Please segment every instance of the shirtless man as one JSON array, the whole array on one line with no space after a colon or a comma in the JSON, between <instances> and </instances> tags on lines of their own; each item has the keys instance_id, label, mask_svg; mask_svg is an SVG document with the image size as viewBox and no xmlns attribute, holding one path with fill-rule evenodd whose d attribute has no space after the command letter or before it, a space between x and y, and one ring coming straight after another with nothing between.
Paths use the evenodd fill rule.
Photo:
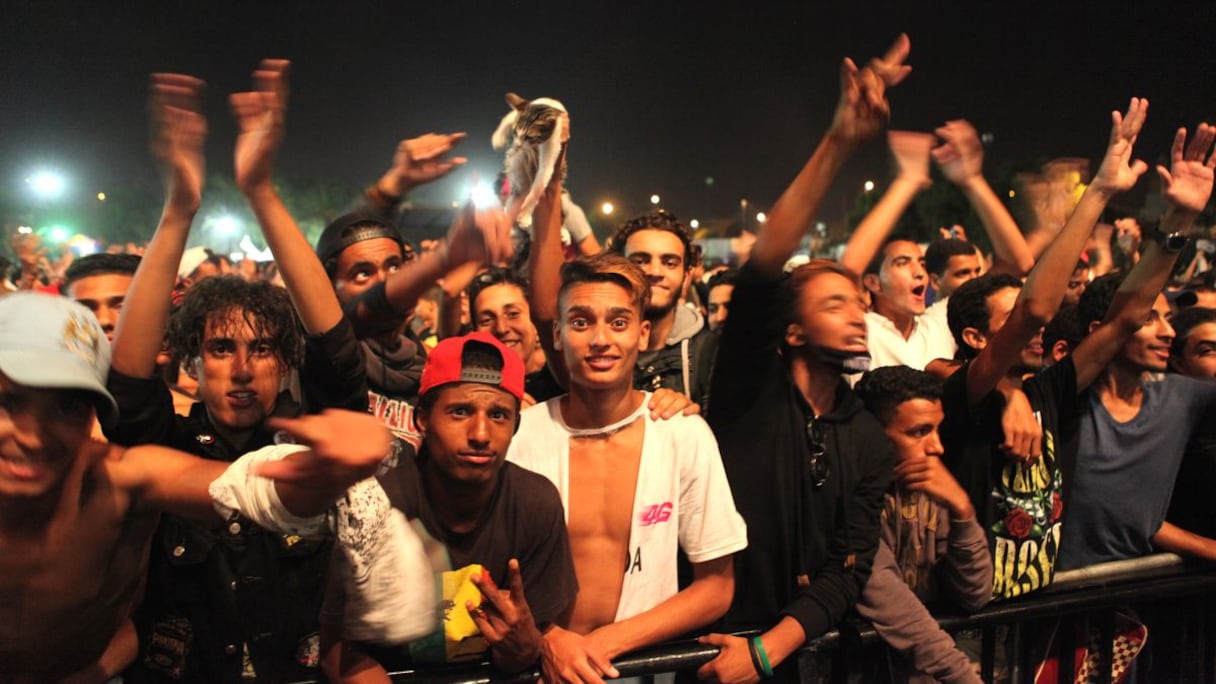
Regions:
<instances>
[{"instance_id":1,"label":"shirtless man","mask_svg":"<svg viewBox=\"0 0 1216 684\"><path fill-rule=\"evenodd\" d=\"M115 675L134 660L137 646L128 617L146 567L149 543L161 510L210 519L217 515L208 487L227 470L228 464L195 458L174 450L150 446L125 449L89 439L95 416L105 423L113 421L118 407L104 385L111 353L102 328L86 308L67 299L23 292L0 300L0 681L8 683L65 681L98 683ZM335 411L303 419L274 422L309 448L276 445L268 448L286 456L283 462L263 465L258 473L281 480L266 493L291 515L317 516L350 485L372 472L389 449L389 435L379 422L365 414ZM284 532L298 531L296 521L284 525Z\"/></svg>"},{"instance_id":2,"label":"shirtless man","mask_svg":"<svg viewBox=\"0 0 1216 684\"><path fill-rule=\"evenodd\" d=\"M549 477L561 492L580 591L567 622L547 629L542 646L542 665L546 682L596 682L619 674L610 661L620 654L681 635L718 619L728 607L734 590L732 554L746 547L746 529L734 506L714 439L703 419L688 415L657 422L646 407L647 393L632 389L633 367L650 329L643 315L650 288L643 273L623 256L601 253L563 266L556 303L560 316L554 328L554 346L568 374L570 393L524 410L520 430L507 459ZM677 548L683 549L692 563L693 580L682 592L677 589ZM535 249L544 249L552 227L537 223ZM533 262L549 262L535 254Z\"/></svg>"}]
</instances>

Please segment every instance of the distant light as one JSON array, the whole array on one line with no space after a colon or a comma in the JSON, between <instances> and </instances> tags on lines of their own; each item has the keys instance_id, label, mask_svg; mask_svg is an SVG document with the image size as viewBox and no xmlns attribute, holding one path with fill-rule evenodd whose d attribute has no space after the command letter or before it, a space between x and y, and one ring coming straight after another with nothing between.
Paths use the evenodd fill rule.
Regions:
<instances>
[{"instance_id":1,"label":"distant light","mask_svg":"<svg viewBox=\"0 0 1216 684\"><path fill-rule=\"evenodd\" d=\"M20 226L17 228L17 232L24 235L33 234L33 229L29 226Z\"/></svg>"},{"instance_id":2,"label":"distant light","mask_svg":"<svg viewBox=\"0 0 1216 684\"><path fill-rule=\"evenodd\" d=\"M215 218L212 222L213 229L217 235L227 237L236 235L241 230L241 221L230 215L222 215Z\"/></svg>"},{"instance_id":3,"label":"distant light","mask_svg":"<svg viewBox=\"0 0 1216 684\"><path fill-rule=\"evenodd\" d=\"M827 226L825 222L821 221L817 221L815 225L815 229L820 236L826 235Z\"/></svg>"},{"instance_id":4,"label":"distant light","mask_svg":"<svg viewBox=\"0 0 1216 684\"><path fill-rule=\"evenodd\" d=\"M650 202L654 205L658 205L661 200L660 196L656 194L652 194L650 197Z\"/></svg>"},{"instance_id":5,"label":"distant light","mask_svg":"<svg viewBox=\"0 0 1216 684\"><path fill-rule=\"evenodd\" d=\"M695 219L692 219L689 224L689 225L692 229L696 229L699 228L700 224L699 220Z\"/></svg>"},{"instance_id":6,"label":"distant light","mask_svg":"<svg viewBox=\"0 0 1216 684\"><path fill-rule=\"evenodd\" d=\"M994 142L995 138L994 134L990 132L986 132L981 134L980 138L983 145L990 145Z\"/></svg>"},{"instance_id":7,"label":"distant light","mask_svg":"<svg viewBox=\"0 0 1216 684\"><path fill-rule=\"evenodd\" d=\"M454 208L459 208L460 202L454 199L451 203L451 207Z\"/></svg>"},{"instance_id":8,"label":"distant light","mask_svg":"<svg viewBox=\"0 0 1216 684\"><path fill-rule=\"evenodd\" d=\"M767 218L766 214L763 212L758 212L756 215L756 221L761 224L766 222Z\"/></svg>"},{"instance_id":9,"label":"distant light","mask_svg":"<svg viewBox=\"0 0 1216 684\"><path fill-rule=\"evenodd\" d=\"M600 210L603 215L608 216L612 214L615 208L611 202L604 202L601 206Z\"/></svg>"},{"instance_id":10,"label":"distant light","mask_svg":"<svg viewBox=\"0 0 1216 684\"><path fill-rule=\"evenodd\" d=\"M40 196L48 199L57 197L62 194L66 187L66 180L61 174L47 170L43 170L35 173L26 180L36 194Z\"/></svg>"},{"instance_id":11,"label":"distant light","mask_svg":"<svg viewBox=\"0 0 1216 684\"><path fill-rule=\"evenodd\" d=\"M107 197L105 192L100 192L96 194L99 201L105 201Z\"/></svg>"},{"instance_id":12,"label":"distant light","mask_svg":"<svg viewBox=\"0 0 1216 684\"><path fill-rule=\"evenodd\" d=\"M77 256L87 256L97 253L100 249L99 243L85 235L78 234L71 237L67 242L69 246Z\"/></svg>"},{"instance_id":13,"label":"distant light","mask_svg":"<svg viewBox=\"0 0 1216 684\"><path fill-rule=\"evenodd\" d=\"M1008 197L1010 198L1014 198L1016 196L1016 192L1015 191L1011 189L1008 193Z\"/></svg>"},{"instance_id":14,"label":"distant light","mask_svg":"<svg viewBox=\"0 0 1216 684\"><path fill-rule=\"evenodd\" d=\"M48 231L48 236L51 242L60 243L67 241L72 236L69 230L62 226L56 225L50 227Z\"/></svg>"},{"instance_id":15,"label":"distant light","mask_svg":"<svg viewBox=\"0 0 1216 684\"><path fill-rule=\"evenodd\" d=\"M745 197L740 200L740 204L741 208L745 209L748 205L748 201Z\"/></svg>"},{"instance_id":16,"label":"distant light","mask_svg":"<svg viewBox=\"0 0 1216 684\"><path fill-rule=\"evenodd\" d=\"M715 184L715 179L711 176L705 178L705 183L707 186L711 186Z\"/></svg>"},{"instance_id":17,"label":"distant light","mask_svg":"<svg viewBox=\"0 0 1216 684\"><path fill-rule=\"evenodd\" d=\"M865 192L870 192L874 190L875 185L873 181L867 179L863 186Z\"/></svg>"},{"instance_id":18,"label":"distant light","mask_svg":"<svg viewBox=\"0 0 1216 684\"><path fill-rule=\"evenodd\" d=\"M476 208L481 209L489 209L498 208L502 205L498 196L494 191L489 184L484 181L479 180L472 185L471 194L471 198Z\"/></svg>"}]
</instances>

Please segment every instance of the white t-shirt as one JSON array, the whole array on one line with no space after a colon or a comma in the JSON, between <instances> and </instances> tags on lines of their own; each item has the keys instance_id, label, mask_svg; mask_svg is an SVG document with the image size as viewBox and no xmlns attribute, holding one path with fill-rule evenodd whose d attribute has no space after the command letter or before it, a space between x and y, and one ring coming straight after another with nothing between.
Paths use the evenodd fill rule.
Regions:
<instances>
[{"instance_id":1,"label":"white t-shirt","mask_svg":"<svg viewBox=\"0 0 1216 684\"><path fill-rule=\"evenodd\" d=\"M939 358L952 359L956 350L956 345L945 317L940 309L934 315L927 313L915 317L911 335L906 340L889 318L872 311L866 313L867 343L871 357L871 369L903 364L917 370L923 370L928 363Z\"/></svg>"},{"instance_id":2,"label":"white t-shirt","mask_svg":"<svg viewBox=\"0 0 1216 684\"><path fill-rule=\"evenodd\" d=\"M633 494L633 512L628 549L629 559L615 621L623 620L650 609L678 592L677 549L682 548L692 563L710 561L739 551L747 547L746 526L735 507L715 440L706 422L698 416L677 416L668 420L651 420L646 405L649 393L633 417L646 421L636 490ZM574 431L565 424L561 414L561 396L522 411L521 426L511 444L507 459L548 478L558 489L569 518L569 441Z\"/></svg>"}]
</instances>

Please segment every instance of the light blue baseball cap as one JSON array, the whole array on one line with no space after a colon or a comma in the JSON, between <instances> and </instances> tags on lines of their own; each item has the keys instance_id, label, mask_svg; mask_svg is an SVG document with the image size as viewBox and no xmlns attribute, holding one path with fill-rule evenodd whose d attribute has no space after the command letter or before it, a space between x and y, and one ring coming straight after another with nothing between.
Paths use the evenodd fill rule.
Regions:
<instances>
[{"instance_id":1,"label":"light blue baseball cap","mask_svg":"<svg viewBox=\"0 0 1216 684\"><path fill-rule=\"evenodd\" d=\"M96 395L97 416L103 425L110 425L117 418L118 408L105 383L111 360L110 344L95 316L85 307L67 298L43 293L17 292L0 297L0 371L13 382L34 388L86 390Z\"/></svg>"}]
</instances>

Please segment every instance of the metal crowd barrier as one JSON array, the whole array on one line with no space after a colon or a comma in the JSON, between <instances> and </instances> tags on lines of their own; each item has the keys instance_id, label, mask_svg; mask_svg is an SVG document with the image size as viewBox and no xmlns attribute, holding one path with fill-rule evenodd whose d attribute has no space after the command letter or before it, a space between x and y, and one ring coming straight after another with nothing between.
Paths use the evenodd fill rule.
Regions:
<instances>
[{"instance_id":1,"label":"metal crowd barrier","mask_svg":"<svg viewBox=\"0 0 1216 684\"><path fill-rule=\"evenodd\" d=\"M1112 650L1116 612L1130 611L1149 628L1145 647L1124 682L1216 682L1216 640L1208 632L1208 621L1216 606L1216 566L1192 564L1172 554L1163 554L1111 563L1058 574L1052 586L1017 600L997 602L970 616L938 614L941 627L952 634L970 636L979 645L981 677L985 682L1034 682L1036 667L1045 657L1055 656L1060 673L1074 672L1076 648L1085 642L1098 645L1097 669L1089 681L1111 682ZM874 667L892 655L872 627L859 620L849 620L840 628L808 643L798 654L798 675L802 682L821 683L872 681L886 673ZM714 657L718 649L684 639L626 655L613 662L623 677L642 677L672 672L691 673ZM536 671L505 677L483 662L389 673L394 683L466 684L532 682L541 674ZM1054 649L1045 653L1046 635L1055 632ZM1073 681L1070 675L1058 678L1060 682Z\"/></svg>"}]
</instances>

